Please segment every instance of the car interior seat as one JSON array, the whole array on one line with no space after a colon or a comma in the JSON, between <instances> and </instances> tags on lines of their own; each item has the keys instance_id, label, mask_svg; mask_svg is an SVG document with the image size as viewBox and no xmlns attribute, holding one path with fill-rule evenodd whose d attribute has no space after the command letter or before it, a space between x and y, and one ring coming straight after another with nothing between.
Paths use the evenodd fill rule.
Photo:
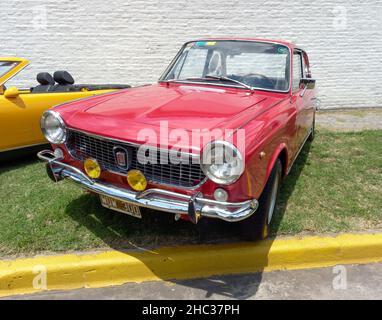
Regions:
<instances>
[{"instance_id":1,"label":"car interior seat","mask_svg":"<svg viewBox=\"0 0 382 320\"><path fill-rule=\"evenodd\" d=\"M214 52L213 56L211 58L208 66L208 70L207 75L220 76L222 76L222 69L221 56L218 52Z\"/></svg>"},{"instance_id":2,"label":"car interior seat","mask_svg":"<svg viewBox=\"0 0 382 320\"><path fill-rule=\"evenodd\" d=\"M54 81L58 83L53 87L51 91L54 92L66 92L75 91L75 87L73 85L75 81L74 80L70 73L66 71L56 71L53 76L54 80Z\"/></svg>"},{"instance_id":3,"label":"car interior seat","mask_svg":"<svg viewBox=\"0 0 382 320\"><path fill-rule=\"evenodd\" d=\"M42 93L50 91L54 86L55 82L51 74L50 74L46 72L41 72L43 73L38 73L36 79L39 84L35 87L31 88L31 93Z\"/></svg>"}]
</instances>

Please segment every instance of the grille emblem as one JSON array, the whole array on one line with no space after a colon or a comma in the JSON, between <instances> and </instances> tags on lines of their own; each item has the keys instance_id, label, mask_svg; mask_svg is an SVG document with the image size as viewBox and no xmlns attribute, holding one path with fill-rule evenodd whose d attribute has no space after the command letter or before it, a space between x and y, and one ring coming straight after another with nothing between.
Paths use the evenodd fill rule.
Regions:
<instances>
[{"instance_id":1,"label":"grille emblem","mask_svg":"<svg viewBox=\"0 0 382 320\"><path fill-rule=\"evenodd\" d=\"M121 147L117 146L113 148L114 155L116 163L120 168L127 169L129 160L128 154L127 150Z\"/></svg>"}]
</instances>

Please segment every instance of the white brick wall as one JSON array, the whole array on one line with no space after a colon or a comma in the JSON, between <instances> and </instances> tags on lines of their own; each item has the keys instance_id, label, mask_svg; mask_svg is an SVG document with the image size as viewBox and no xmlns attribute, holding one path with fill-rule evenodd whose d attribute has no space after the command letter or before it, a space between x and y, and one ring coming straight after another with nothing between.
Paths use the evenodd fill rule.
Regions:
<instances>
[{"instance_id":1,"label":"white brick wall","mask_svg":"<svg viewBox=\"0 0 382 320\"><path fill-rule=\"evenodd\" d=\"M299 44L308 51L313 67L313 75L317 79L323 108L336 107L359 107L382 106L382 0L350 0L346 1L320 0L287 1L279 0L260 1L214 0L204 1L166 0L130 1L118 0L69 0L9 0L1 2L0 19L1 31L0 36L1 50L0 55L14 55L31 59L31 66L18 77L16 84L27 85L33 84L35 75L42 70L52 72L58 69L66 69L74 75L76 82L89 83L128 83L134 85L156 81L184 41L207 36L231 36L250 37L255 36L290 40Z\"/></svg>"}]
</instances>

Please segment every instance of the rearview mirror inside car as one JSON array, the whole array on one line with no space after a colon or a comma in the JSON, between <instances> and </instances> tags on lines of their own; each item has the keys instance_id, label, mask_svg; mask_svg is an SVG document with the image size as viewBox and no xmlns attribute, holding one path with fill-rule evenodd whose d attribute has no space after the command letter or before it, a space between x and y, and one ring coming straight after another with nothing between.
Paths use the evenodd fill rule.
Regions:
<instances>
[{"instance_id":1,"label":"rearview mirror inside car","mask_svg":"<svg viewBox=\"0 0 382 320\"><path fill-rule=\"evenodd\" d=\"M14 98L18 96L19 94L19 89L18 91L17 87L13 86L5 90L4 95L7 98Z\"/></svg>"}]
</instances>

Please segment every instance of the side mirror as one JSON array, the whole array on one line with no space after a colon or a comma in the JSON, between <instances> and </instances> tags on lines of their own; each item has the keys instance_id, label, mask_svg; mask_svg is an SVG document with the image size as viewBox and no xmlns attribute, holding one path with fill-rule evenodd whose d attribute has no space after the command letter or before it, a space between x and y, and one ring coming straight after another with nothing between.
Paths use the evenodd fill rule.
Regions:
<instances>
[{"instance_id":1,"label":"side mirror","mask_svg":"<svg viewBox=\"0 0 382 320\"><path fill-rule=\"evenodd\" d=\"M316 80L311 78L301 78L300 81L300 87L302 86L306 88L307 89L313 89L315 88L315 84Z\"/></svg>"},{"instance_id":2,"label":"side mirror","mask_svg":"<svg viewBox=\"0 0 382 320\"><path fill-rule=\"evenodd\" d=\"M14 98L18 96L19 96L19 89L18 91L17 87L13 86L5 90L4 95L7 98Z\"/></svg>"}]
</instances>

